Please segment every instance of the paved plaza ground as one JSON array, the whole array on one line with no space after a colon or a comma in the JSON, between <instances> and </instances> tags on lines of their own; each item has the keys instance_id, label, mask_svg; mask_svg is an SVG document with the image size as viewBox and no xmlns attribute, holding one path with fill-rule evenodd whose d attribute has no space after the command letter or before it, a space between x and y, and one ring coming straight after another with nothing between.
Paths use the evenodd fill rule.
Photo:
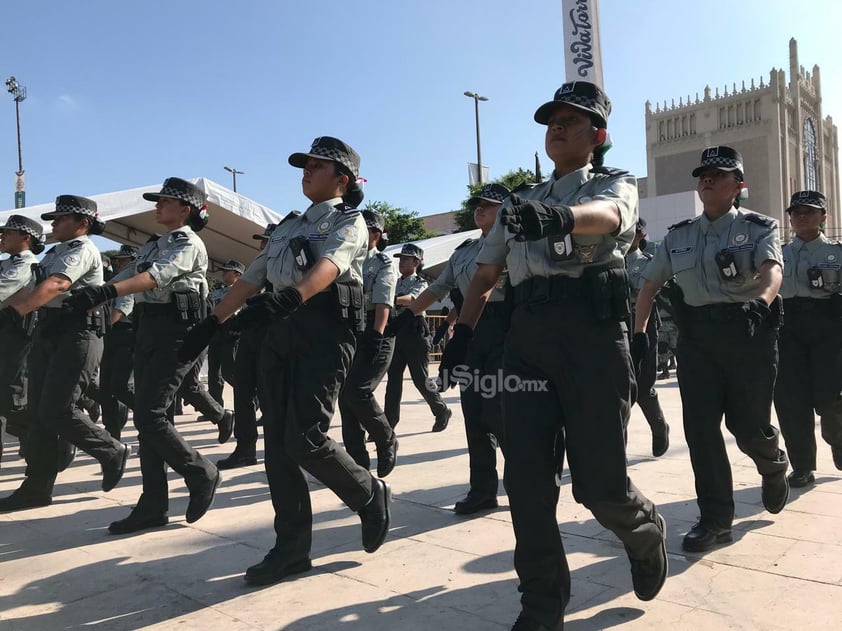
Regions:
<instances>
[{"instance_id":1,"label":"paved plaza ground","mask_svg":"<svg viewBox=\"0 0 842 631\"><path fill-rule=\"evenodd\" d=\"M108 535L106 525L127 515L140 493L139 459L132 457L122 483L112 493L101 493L99 466L84 454L59 478L52 507L0 515L0 630L123 629L346 631L488 631L509 629L519 611L517 581L512 566L513 537L506 499L501 487L501 508L471 519L455 516L452 505L467 491L468 465L462 416L454 390L445 398L455 412L448 430L430 434L433 418L407 379L405 386L398 466L388 479L394 491L391 532L384 546L372 556L361 550L359 519L318 482L310 482L315 516L311 573L260 589L244 585L244 568L261 560L274 541L271 506L262 464L226 472L213 509L196 524L185 524L187 492L180 478L171 475L170 525L126 537ZM690 463L681 427L678 385L674 379L656 385L672 430L672 446L664 458L650 457L650 434L637 407L630 422L628 455L631 478L658 506L668 523L669 578L658 598L645 604L635 598L624 548L583 507L572 502L568 478L563 486L557 514L573 575L573 592L565 623L567 631L607 629L683 629L834 630L842 628L842 473L834 470L828 446L820 444L816 486L807 490L793 490L787 508L775 517L762 509L758 473L729 436L737 512L734 543L702 555L681 552L681 538L697 517ZM229 454L234 444L217 445L215 426L196 421L193 413L177 418L180 431L212 461ZM15 445L8 444L0 472L0 494L6 495L18 486L25 470ZM133 429L126 436L136 451L136 435ZM338 416L331 435L339 439Z\"/></svg>"}]
</instances>

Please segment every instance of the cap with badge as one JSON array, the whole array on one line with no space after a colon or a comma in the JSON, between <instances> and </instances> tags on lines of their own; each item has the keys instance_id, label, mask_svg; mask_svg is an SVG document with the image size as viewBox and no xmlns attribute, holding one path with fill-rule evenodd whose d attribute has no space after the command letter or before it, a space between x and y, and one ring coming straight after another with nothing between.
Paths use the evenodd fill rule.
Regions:
<instances>
[{"instance_id":1,"label":"cap with badge","mask_svg":"<svg viewBox=\"0 0 842 631\"><path fill-rule=\"evenodd\" d=\"M339 139L328 136L322 136L313 140L309 152L300 152L291 154L288 159L290 165L299 168L304 168L309 158L332 161L338 163L348 171L355 180L359 177L360 157L348 144Z\"/></svg>"},{"instance_id":2,"label":"cap with badge","mask_svg":"<svg viewBox=\"0 0 842 631\"><path fill-rule=\"evenodd\" d=\"M380 231L382 234L385 230L385 219L380 215L370 210L364 210L362 213L363 218L368 228L373 230Z\"/></svg>"},{"instance_id":3,"label":"cap with badge","mask_svg":"<svg viewBox=\"0 0 842 631\"><path fill-rule=\"evenodd\" d=\"M494 183L485 184L477 195L470 198L467 203L468 208L474 208L479 205L480 201L486 201L494 204L498 204L502 203L504 199L512 193L505 185Z\"/></svg>"},{"instance_id":4,"label":"cap with badge","mask_svg":"<svg viewBox=\"0 0 842 631\"><path fill-rule=\"evenodd\" d=\"M574 81L563 84L555 93L552 101L543 104L535 111L534 120L540 124L547 125L553 111L560 105L565 104L589 113L596 117L595 123L601 128L607 128L607 119L611 111L611 101L599 86L585 81Z\"/></svg>"},{"instance_id":5,"label":"cap with badge","mask_svg":"<svg viewBox=\"0 0 842 631\"><path fill-rule=\"evenodd\" d=\"M0 226L0 232L7 230L14 230L24 232L37 239L41 239L43 235L43 226L38 222L22 215L10 215L7 220L5 225Z\"/></svg>"},{"instance_id":6,"label":"cap with badge","mask_svg":"<svg viewBox=\"0 0 842 631\"><path fill-rule=\"evenodd\" d=\"M176 177L169 177L164 182L161 189L158 193L143 193L143 199L155 202L162 198L169 198L178 200L183 202L191 207L189 222L190 227L197 232L204 228L208 224L209 214L207 210L207 198L206 193L193 183Z\"/></svg>"},{"instance_id":7,"label":"cap with badge","mask_svg":"<svg viewBox=\"0 0 842 631\"><path fill-rule=\"evenodd\" d=\"M91 199L74 195L60 195L56 198L55 205L55 210L41 215L41 219L46 220L52 220L58 217L66 215L75 214L95 219L99 218L97 206L96 202Z\"/></svg>"},{"instance_id":8,"label":"cap with badge","mask_svg":"<svg viewBox=\"0 0 842 631\"><path fill-rule=\"evenodd\" d=\"M233 271L237 272L241 274L245 272L245 267L242 263L238 261L233 259L229 259L222 265L221 265L219 269L225 271Z\"/></svg>"},{"instance_id":9,"label":"cap with badge","mask_svg":"<svg viewBox=\"0 0 842 631\"><path fill-rule=\"evenodd\" d=\"M703 170L711 168L728 172L736 172L742 181L744 175L743 164L743 159L740 153L731 147L725 146L716 146L707 148L703 151L700 162L700 166L696 167L692 172L692 177L698 177Z\"/></svg>"},{"instance_id":10,"label":"cap with badge","mask_svg":"<svg viewBox=\"0 0 842 631\"><path fill-rule=\"evenodd\" d=\"M120 248L117 252L111 255L112 258L117 259L122 259L126 258L131 259L136 259L138 254L138 249L130 245L124 244Z\"/></svg>"},{"instance_id":11,"label":"cap with badge","mask_svg":"<svg viewBox=\"0 0 842 631\"><path fill-rule=\"evenodd\" d=\"M272 234L277 227L278 224L274 223L268 223L265 228L262 234L255 234L251 237L256 240L269 240Z\"/></svg>"},{"instance_id":12,"label":"cap with badge","mask_svg":"<svg viewBox=\"0 0 842 631\"><path fill-rule=\"evenodd\" d=\"M817 191L806 190L794 193L791 198L789 206L785 212L790 212L799 206L807 206L819 209L826 214L827 208L826 197L821 193Z\"/></svg>"},{"instance_id":13,"label":"cap with badge","mask_svg":"<svg viewBox=\"0 0 842 631\"><path fill-rule=\"evenodd\" d=\"M423 262L423 249L414 244L410 243L407 243L402 246L400 253L393 255L394 258L407 257L414 257L418 259Z\"/></svg>"}]
</instances>

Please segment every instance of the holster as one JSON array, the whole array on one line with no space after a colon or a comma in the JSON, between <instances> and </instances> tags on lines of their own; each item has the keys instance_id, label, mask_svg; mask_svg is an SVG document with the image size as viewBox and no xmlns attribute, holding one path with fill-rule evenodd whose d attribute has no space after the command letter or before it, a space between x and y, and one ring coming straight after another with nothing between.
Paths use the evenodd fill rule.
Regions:
<instances>
[{"instance_id":1,"label":"holster","mask_svg":"<svg viewBox=\"0 0 842 631\"><path fill-rule=\"evenodd\" d=\"M449 293L450 298L453 303L457 313L461 313L464 301L464 297L461 292L458 288L453 288Z\"/></svg>"},{"instance_id":2,"label":"holster","mask_svg":"<svg viewBox=\"0 0 842 631\"><path fill-rule=\"evenodd\" d=\"M86 314L86 329L93 332L99 337L103 337L111 328L111 309L107 302Z\"/></svg>"},{"instance_id":3,"label":"holster","mask_svg":"<svg viewBox=\"0 0 842 631\"><path fill-rule=\"evenodd\" d=\"M833 316L837 318L842 318L842 294L832 294L829 299L830 303L830 311Z\"/></svg>"},{"instance_id":4,"label":"holster","mask_svg":"<svg viewBox=\"0 0 842 631\"><path fill-rule=\"evenodd\" d=\"M594 316L597 320L604 321L610 320L619 321L627 321L631 314L630 299L630 290L627 272L624 265L610 267L598 266L584 268L582 279L585 284L585 292L589 297Z\"/></svg>"},{"instance_id":5,"label":"holster","mask_svg":"<svg viewBox=\"0 0 842 631\"><path fill-rule=\"evenodd\" d=\"M364 295L362 286L358 284L351 284L337 283L334 285L341 318L351 323L354 329L358 333L362 333L365 329Z\"/></svg>"},{"instance_id":6,"label":"holster","mask_svg":"<svg viewBox=\"0 0 842 631\"><path fill-rule=\"evenodd\" d=\"M673 318L680 331L682 330L686 331L689 319L688 306L685 301L683 291L675 281L671 280L666 283L663 289L669 299L672 309Z\"/></svg>"}]
</instances>

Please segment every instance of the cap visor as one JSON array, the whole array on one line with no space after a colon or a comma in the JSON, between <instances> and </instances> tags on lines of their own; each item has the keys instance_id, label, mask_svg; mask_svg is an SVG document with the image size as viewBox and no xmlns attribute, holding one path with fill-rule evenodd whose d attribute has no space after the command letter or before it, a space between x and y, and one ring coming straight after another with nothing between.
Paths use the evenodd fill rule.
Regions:
<instances>
[{"instance_id":1,"label":"cap visor","mask_svg":"<svg viewBox=\"0 0 842 631\"><path fill-rule=\"evenodd\" d=\"M304 168L306 164L308 159L311 158L329 161L325 157L307 153L302 153L294 153L289 156L288 161L291 166L298 168Z\"/></svg>"},{"instance_id":2,"label":"cap visor","mask_svg":"<svg viewBox=\"0 0 842 631\"><path fill-rule=\"evenodd\" d=\"M704 170L709 169L713 169L726 172L740 171L739 167L719 167L703 166L699 166L692 171L692 177L698 177L700 173Z\"/></svg>"},{"instance_id":3,"label":"cap visor","mask_svg":"<svg viewBox=\"0 0 842 631\"><path fill-rule=\"evenodd\" d=\"M545 103L538 108L534 115L535 122L544 125L548 125L549 119L552 112L559 107L563 105L569 106L584 112L591 116L596 116L599 120L604 128L607 128L607 121L594 111L574 103L562 100L554 100Z\"/></svg>"},{"instance_id":4,"label":"cap visor","mask_svg":"<svg viewBox=\"0 0 842 631\"><path fill-rule=\"evenodd\" d=\"M42 214L41 217L42 220L52 220L57 217L76 213L68 212L58 212L55 211Z\"/></svg>"},{"instance_id":5,"label":"cap visor","mask_svg":"<svg viewBox=\"0 0 842 631\"><path fill-rule=\"evenodd\" d=\"M796 208L800 206L805 206L821 210L825 213L827 212L825 208L819 205L804 203L799 203L789 207L785 209L785 212L789 212Z\"/></svg>"},{"instance_id":6,"label":"cap visor","mask_svg":"<svg viewBox=\"0 0 842 631\"><path fill-rule=\"evenodd\" d=\"M254 234L253 236L252 234L252 239L257 240L269 240L270 238L271 237L261 234Z\"/></svg>"}]
</instances>

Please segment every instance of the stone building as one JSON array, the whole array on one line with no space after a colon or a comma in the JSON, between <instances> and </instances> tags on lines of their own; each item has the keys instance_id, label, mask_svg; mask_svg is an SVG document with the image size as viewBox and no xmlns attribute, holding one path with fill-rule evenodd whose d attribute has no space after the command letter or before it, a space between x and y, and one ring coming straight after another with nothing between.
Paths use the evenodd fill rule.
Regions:
<instances>
[{"instance_id":1,"label":"stone building","mask_svg":"<svg viewBox=\"0 0 842 631\"><path fill-rule=\"evenodd\" d=\"M839 189L838 131L830 115L823 118L820 71L816 64L809 73L799 65L796 40L791 38L789 45L790 59L789 82L783 69L772 69L768 81L751 79L724 89L705 87L702 98L681 98L653 106L648 100L645 106L645 118L647 153L647 176L639 181L641 200L695 190L695 183L690 175L704 148L717 145L731 145L743 154L749 198L745 205L751 209L777 218L786 235L788 224L783 215L792 192L804 189L821 190L827 197L829 206L827 233L831 237L842 238L842 214ZM691 217L699 211L689 206L683 216ZM647 204L641 201L642 215Z\"/></svg>"}]
</instances>

